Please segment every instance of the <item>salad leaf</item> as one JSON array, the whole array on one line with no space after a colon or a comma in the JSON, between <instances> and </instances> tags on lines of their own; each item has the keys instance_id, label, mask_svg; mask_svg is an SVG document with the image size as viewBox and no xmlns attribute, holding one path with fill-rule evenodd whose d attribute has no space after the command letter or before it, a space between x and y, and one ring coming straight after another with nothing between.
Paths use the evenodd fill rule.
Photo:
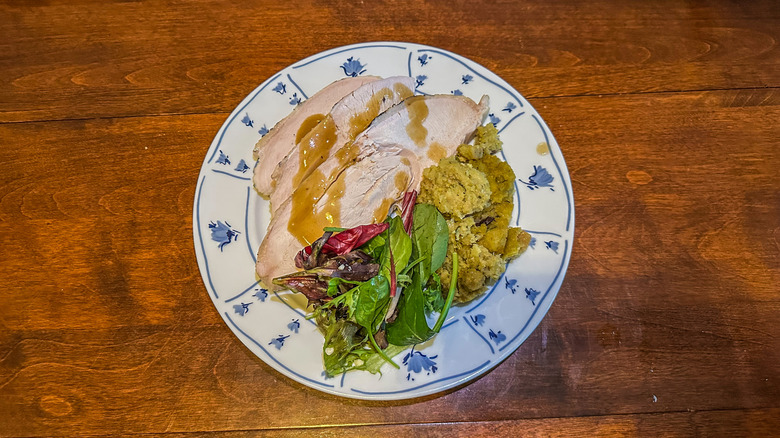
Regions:
<instances>
[{"instance_id":1,"label":"salad leaf","mask_svg":"<svg viewBox=\"0 0 780 438\"><path fill-rule=\"evenodd\" d=\"M454 298L455 292L457 288L458 266L458 257L457 252L453 252L452 261L453 262L451 280L447 298L440 315L433 329L433 333L438 333L442 326L445 320Z\"/></svg>"},{"instance_id":2,"label":"salad leaf","mask_svg":"<svg viewBox=\"0 0 780 438\"><path fill-rule=\"evenodd\" d=\"M439 331L451 305L457 273L457 258L453 258L453 280L446 303L443 298L441 281L435 271L441 267L446 256L449 229L443 217L433 205L409 203L404 217L391 217L381 224L360 226L331 235L336 229L327 229L320 240L300 251L295 262L309 269L278 278L278 282L291 283L300 292L306 293L316 300L314 312L309 318L314 318L324 335L323 358L327 374L333 376L354 369L361 369L376 373L386 361L399 368L391 359L408 345L424 342L432 337ZM441 312L433 330L427 325L426 313Z\"/></svg>"},{"instance_id":3,"label":"salad leaf","mask_svg":"<svg viewBox=\"0 0 780 438\"><path fill-rule=\"evenodd\" d=\"M400 217L396 216L396 217L391 218L389 231L390 241L390 245L395 261L396 272L401 272L406 266L411 258L412 250L412 241L409 235L404 229L404 224Z\"/></svg>"},{"instance_id":4,"label":"salad leaf","mask_svg":"<svg viewBox=\"0 0 780 438\"><path fill-rule=\"evenodd\" d=\"M361 247L359 248L363 251L373 259L376 260L381 260L381 256L385 249L388 236L388 232L386 231L376 236Z\"/></svg>"},{"instance_id":5,"label":"salad leaf","mask_svg":"<svg viewBox=\"0 0 780 438\"><path fill-rule=\"evenodd\" d=\"M410 345L425 342L439 332L446 318L453 299L457 285L458 260L457 253L453 253L453 261L452 276L448 295L437 321L433 328L429 328L426 319L426 296L421 285L422 268L418 266L413 271L412 282L401 298L403 304L399 308L398 316L393 323L387 326L387 339L391 344L400 345Z\"/></svg>"},{"instance_id":6,"label":"salad leaf","mask_svg":"<svg viewBox=\"0 0 780 438\"><path fill-rule=\"evenodd\" d=\"M273 283L302 294L306 296L309 303L317 303L327 297L328 281L323 279L316 273L302 271L275 278Z\"/></svg>"},{"instance_id":7,"label":"salad leaf","mask_svg":"<svg viewBox=\"0 0 780 438\"><path fill-rule=\"evenodd\" d=\"M432 336L431 331L427 323L425 313L425 298L422 290L421 279L421 270L419 265L413 270L412 281L402 294L398 308L398 315L392 323L387 325L386 332L388 343L396 345L410 345L424 342Z\"/></svg>"},{"instance_id":8,"label":"salad leaf","mask_svg":"<svg viewBox=\"0 0 780 438\"><path fill-rule=\"evenodd\" d=\"M403 346L389 345L381 354L369 347L366 341L365 329L349 321L343 320L337 322L332 326L333 334L330 338L326 338L323 356L326 374L330 376L335 376L351 370L364 370L373 373L378 373L381 367L388 359L397 355L407 347Z\"/></svg>"},{"instance_id":9,"label":"salad leaf","mask_svg":"<svg viewBox=\"0 0 780 438\"><path fill-rule=\"evenodd\" d=\"M388 345L384 350L384 356L376 353L371 350L362 350L366 352L360 357L364 362L364 364L360 366L353 366L353 369L365 370L374 374L378 373L381 367L388 360L384 357L392 358L400 353L408 347L405 346ZM390 361L391 365L395 362Z\"/></svg>"},{"instance_id":10,"label":"salad leaf","mask_svg":"<svg viewBox=\"0 0 780 438\"><path fill-rule=\"evenodd\" d=\"M349 285L355 286L360 284L360 281L352 281L341 278L335 277L328 280L327 295L331 297L334 297L341 294L346 292L342 286L343 284L348 288L352 288Z\"/></svg>"},{"instance_id":11,"label":"salad leaf","mask_svg":"<svg viewBox=\"0 0 780 438\"><path fill-rule=\"evenodd\" d=\"M405 193L403 199L401 209L401 216L404 226L405 231L409 234L411 234L411 229L413 225L413 209L416 204L417 196L417 190L413 190Z\"/></svg>"},{"instance_id":12,"label":"salad leaf","mask_svg":"<svg viewBox=\"0 0 780 438\"><path fill-rule=\"evenodd\" d=\"M326 339L323 345L323 361L326 373L331 376L343 373L352 369L360 369L376 373L385 361L389 362L397 368L391 357L397 355L405 347L389 346L384 350L379 349L368 330L354 321L354 312L350 312L349 306L355 307L352 298L357 290L357 287L317 309L314 314L317 324ZM377 349L372 349L372 345Z\"/></svg>"},{"instance_id":13,"label":"salad leaf","mask_svg":"<svg viewBox=\"0 0 780 438\"><path fill-rule=\"evenodd\" d=\"M361 225L345 230L333 235L333 231L326 229L322 237L313 244L304 248L296 255L295 260L296 266L300 268L317 265L317 259L319 253L334 255L342 255L350 252L354 249L363 245L379 234L385 231L389 225L385 223L375 224ZM309 260L313 257L316 260Z\"/></svg>"},{"instance_id":14,"label":"salad leaf","mask_svg":"<svg viewBox=\"0 0 780 438\"><path fill-rule=\"evenodd\" d=\"M384 316L384 311L390 299L389 280L380 273L370 280L362 283L357 287L355 292L356 296L354 304L354 312L355 320L359 325L364 327L373 333L379 328L380 318Z\"/></svg>"},{"instance_id":15,"label":"salad leaf","mask_svg":"<svg viewBox=\"0 0 780 438\"><path fill-rule=\"evenodd\" d=\"M413 222L412 239L414 243L414 247L413 256L415 259L422 258L421 265L421 279L422 283L426 283L430 275L441 267L446 257L449 234L449 230L445 219L433 205L427 204L417 204L414 209L413 214Z\"/></svg>"},{"instance_id":16,"label":"salad leaf","mask_svg":"<svg viewBox=\"0 0 780 438\"><path fill-rule=\"evenodd\" d=\"M330 375L336 375L346 371L348 368L359 356L354 354L353 350L362 347L365 337L360 335L361 327L349 320L333 318L326 326L325 333L325 342L323 348L324 352L323 356L326 372Z\"/></svg>"},{"instance_id":17,"label":"salad leaf","mask_svg":"<svg viewBox=\"0 0 780 438\"><path fill-rule=\"evenodd\" d=\"M440 276L435 272L433 272L429 280L427 285L423 290L425 297L425 308L426 314L429 314L441 311L445 303L445 298L442 294Z\"/></svg>"}]
</instances>

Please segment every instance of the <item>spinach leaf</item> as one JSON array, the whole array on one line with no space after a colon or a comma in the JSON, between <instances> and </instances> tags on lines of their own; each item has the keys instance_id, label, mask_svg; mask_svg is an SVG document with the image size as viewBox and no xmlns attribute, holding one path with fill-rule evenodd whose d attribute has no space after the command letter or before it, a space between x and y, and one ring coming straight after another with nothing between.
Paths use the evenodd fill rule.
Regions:
<instances>
[{"instance_id":1,"label":"spinach leaf","mask_svg":"<svg viewBox=\"0 0 780 438\"><path fill-rule=\"evenodd\" d=\"M425 342L439 332L451 306L457 284L458 259L456 253L453 253L453 261L452 278L447 299L444 304L438 319L433 329L429 328L426 319L426 296L421 283L422 269L419 265L413 268L412 281L402 295L398 316L395 321L386 328L388 342L395 345L410 345Z\"/></svg>"},{"instance_id":2,"label":"spinach leaf","mask_svg":"<svg viewBox=\"0 0 780 438\"><path fill-rule=\"evenodd\" d=\"M398 273L402 272L408 263L412 253L412 241L409 235L405 232L401 218L397 216L390 219L389 236L390 246L395 264L395 272Z\"/></svg>"},{"instance_id":3,"label":"spinach leaf","mask_svg":"<svg viewBox=\"0 0 780 438\"><path fill-rule=\"evenodd\" d=\"M421 265L421 282L426 283L430 275L441 267L446 257L449 234L449 230L445 219L433 205L420 203L416 205L413 212L413 227L412 234L414 259L422 258Z\"/></svg>"},{"instance_id":4,"label":"spinach leaf","mask_svg":"<svg viewBox=\"0 0 780 438\"><path fill-rule=\"evenodd\" d=\"M415 260L411 267L411 281L404 291L400 299L397 318L387 326L387 340L393 345L409 345L423 342L431 338L437 332L431 330L427 323L426 313L442 310L444 304L441 298L439 280L434 271L441 267L446 256L449 232L446 221L437 209L429 204L417 204L413 212L412 249L410 257Z\"/></svg>"},{"instance_id":5,"label":"spinach leaf","mask_svg":"<svg viewBox=\"0 0 780 438\"><path fill-rule=\"evenodd\" d=\"M389 235L388 230L386 230L375 237L359 248L362 250L374 260L380 260L385 249L388 236Z\"/></svg>"},{"instance_id":6,"label":"spinach leaf","mask_svg":"<svg viewBox=\"0 0 780 438\"><path fill-rule=\"evenodd\" d=\"M379 274L370 280L362 283L355 289L354 310L354 316L357 323L374 333L379 329L379 325L390 300L390 285L388 279L381 274Z\"/></svg>"},{"instance_id":7,"label":"spinach leaf","mask_svg":"<svg viewBox=\"0 0 780 438\"><path fill-rule=\"evenodd\" d=\"M430 330L425 317L425 298L422 291L421 280L421 270L419 265L413 269L412 280L408 287L403 291L398 308L398 315L394 321L386 326L386 334L387 340L390 344L399 345L411 345L423 342L431 337Z\"/></svg>"}]
</instances>

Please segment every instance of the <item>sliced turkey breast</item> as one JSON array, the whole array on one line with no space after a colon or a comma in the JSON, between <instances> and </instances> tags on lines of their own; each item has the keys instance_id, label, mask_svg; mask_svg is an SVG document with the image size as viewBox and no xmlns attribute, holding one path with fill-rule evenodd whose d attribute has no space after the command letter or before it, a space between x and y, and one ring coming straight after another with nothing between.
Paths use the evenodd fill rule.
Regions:
<instances>
[{"instance_id":1,"label":"sliced turkey breast","mask_svg":"<svg viewBox=\"0 0 780 438\"><path fill-rule=\"evenodd\" d=\"M333 106L329 113L297 143L275 169L272 176L274 186L270 195L272 213L288 199L296 187L305 179L316 172L321 163L333 157L333 152L339 150L357 136L380 114L396 104L413 95L414 78L405 77L393 77L368 83L356 89Z\"/></svg>"},{"instance_id":2,"label":"sliced turkey breast","mask_svg":"<svg viewBox=\"0 0 780 438\"><path fill-rule=\"evenodd\" d=\"M281 161L288 155L295 145L305 134L325 117L337 102L363 85L381 79L375 76L358 76L343 79L330 84L298 105L289 115L280 121L265 135L257 142L253 150L253 157L258 161L254 169L253 182L257 191L263 195L269 196L273 190L272 181L273 172Z\"/></svg>"},{"instance_id":3,"label":"sliced turkey breast","mask_svg":"<svg viewBox=\"0 0 780 438\"><path fill-rule=\"evenodd\" d=\"M396 150L403 149L413 152L419 161L419 168L424 169L435 164L442 158L454 155L460 145L470 141L477 127L481 125L489 109L489 96L483 96L478 104L466 97L449 95L427 95L410 98L379 116L361 135L357 137L351 146L358 159L371 154L375 151L387 149ZM420 176L412 185L413 190L419 188Z\"/></svg>"},{"instance_id":4,"label":"sliced turkey breast","mask_svg":"<svg viewBox=\"0 0 780 438\"><path fill-rule=\"evenodd\" d=\"M448 95L429 95L409 98L377 117L366 130L353 141L346 144L333 153L305 178L295 185L290 196L294 205L315 205L323 194L344 169L348 168L355 162L380 150L387 149L398 152L404 149L412 152L421 170L436 163L442 158L454 155L459 145L469 140L476 129L482 122L488 110L488 99L485 95L478 105L467 97ZM291 220L295 223L303 223L310 212L300 208ZM417 190L421 180L421 171L413 176L411 188Z\"/></svg>"},{"instance_id":5,"label":"sliced turkey breast","mask_svg":"<svg viewBox=\"0 0 780 438\"><path fill-rule=\"evenodd\" d=\"M379 151L347 168L322 195L314 206L295 205L290 198L280 205L272 219L258 253L256 271L264 287L271 289L280 289L271 282L276 277L297 271L293 258L301 248L322 236L324 227L338 226L348 228L364 224L381 222L386 218L393 204L400 200L408 189L415 175L420 173L414 154L408 151L389 150ZM305 217L304 221L296 222L292 217ZM299 214L302 208L306 215Z\"/></svg>"}]
</instances>

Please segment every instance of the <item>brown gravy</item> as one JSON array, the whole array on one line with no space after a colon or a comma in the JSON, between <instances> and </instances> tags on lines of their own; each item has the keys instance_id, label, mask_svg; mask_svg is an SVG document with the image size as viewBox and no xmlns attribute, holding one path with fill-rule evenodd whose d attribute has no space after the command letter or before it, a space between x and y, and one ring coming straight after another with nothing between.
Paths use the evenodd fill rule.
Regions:
<instances>
[{"instance_id":1,"label":"brown gravy","mask_svg":"<svg viewBox=\"0 0 780 438\"><path fill-rule=\"evenodd\" d=\"M353 144L353 140L379 115L383 102L393 98L393 92L401 99L406 99L413 95L412 91L402 84L394 84L394 91L386 87L380 90L369 99L364 110L353 115L350 119L346 139L338 139L335 123L330 115L322 116L320 120L315 122L315 116L310 117L300 126L299 170L293 177L293 184L298 187L293 191L291 198L292 209L287 230L298 239L301 244L308 245L322 235L324 227L340 226L340 216L341 198L344 192L344 180L337 177L356 161L359 151ZM327 176L318 167L332 154L337 158L340 165ZM384 221L393 199L386 199L374 213L374 222ZM317 204L327 190L328 202L318 210ZM427 107L422 100L422 107L418 104L418 111L423 109L422 121L427 115ZM340 147L336 144L345 140L344 146ZM423 141L427 134L427 130L422 135ZM334 147L338 148L333 152Z\"/></svg>"}]
</instances>

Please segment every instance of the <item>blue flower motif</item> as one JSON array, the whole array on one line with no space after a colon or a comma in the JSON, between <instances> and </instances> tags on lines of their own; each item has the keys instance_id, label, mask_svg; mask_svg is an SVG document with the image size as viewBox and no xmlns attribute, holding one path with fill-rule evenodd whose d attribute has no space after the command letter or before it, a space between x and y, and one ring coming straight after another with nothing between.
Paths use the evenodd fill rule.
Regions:
<instances>
[{"instance_id":1,"label":"blue flower motif","mask_svg":"<svg viewBox=\"0 0 780 438\"><path fill-rule=\"evenodd\" d=\"M282 348L286 339L291 335L284 336L280 335L279 336L271 340L271 342L267 345L274 345L278 350Z\"/></svg>"},{"instance_id":2,"label":"blue flower motif","mask_svg":"<svg viewBox=\"0 0 780 438\"><path fill-rule=\"evenodd\" d=\"M300 323L298 319L293 319L292 322L287 324L288 329L289 329L295 333L298 333L298 331L300 327Z\"/></svg>"},{"instance_id":3,"label":"blue flower motif","mask_svg":"<svg viewBox=\"0 0 780 438\"><path fill-rule=\"evenodd\" d=\"M505 283L506 289L510 290L514 295L516 291L515 287L516 289L517 280L515 279L510 280L509 278L505 277Z\"/></svg>"},{"instance_id":4,"label":"blue flower motif","mask_svg":"<svg viewBox=\"0 0 780 438\"><path fill-rule=\"evenodd\" d=\"M243 303L236 305L232 306L234 307L235 314L236 313L241 316L244 316L247 312L248 314L249 306L253 303L249 302L251 303Z\"/></svg>"},{"instance_id":5,"label":"blue flower motif","mask_svg":"<svg viewBox=\"0 0 780 438\"><path fill-rule=\"evenodd\" d=\"M462 96L463 94L461 90L457 89L456 90L452 90L451 93L456 96Z\"/></svg>"},{"instance_id":6,"label":"blue flower motif","mask_svg":"<svg viewBox=\"0 0 780 438\"><path fill-rule=\"evenodd\" d=\"M340 66L343 70L345 75L348 76L355 77L365 72L366 65L361 64L358 59L354 59L354 57L349 57L346 62L345 62Z\"/></svg>"},{"instance_id":7,"label":"blue flower motif","mask_svg":"<svg viewBox=\"0 0 780 438\"><path fill-rule=\"evenodd\" d=\"M522 183L526 185L529 189L533 190L544 187L550 188L551 191L555 191L551 184L554 180L554 177L543 167L534 165L534 173L528 177L529 181L527 182L517 179Z\"/></svg>"},{"instance_id":8,"label":"blue flower motif","mask_svg":"<svg viewBox=\"0 0 780 438\"><path fill-rule=\"evenodd\" d=\"M513 103L512 102L508 102L504 108L501 110L510 113L515 109L516 109L516 105Z\"/></svg>"},{"instance_id":9,"label":"blue flower motif","mask_svg":"<svg viewBox=\"0 0 780 438\"><path fill-rule=\"evenodd\" d=\"M427 80L428 77L425 75L419 75L415 77L416 83L415 88L419 87L424 85L424 81Z\"/></svg>"},{"instance_id":10,"label":"blue flower motif","mask_svg":"<svg viewBox=\"0 0 780 438\"><path fill-rule=\"evenodd\" d=\"M484 323L486 318L485 315L479 314L470 317L472 321L475 326L480 326Z\"/></svg>"},{"instance_id":11,"label":"blue flower motif","mask_svg":"<svg viewBox=\"0 0 780 438\"><path fill-rule=\"evenodd\" d=\"M431 373L435 373L438 369L434 360L438 357L437 355L429 357L419 351L415 351L413 346L410 352L403 358L403 365L407 366L407 380L414 380L411 376L411 372L418 373L425 369L427 376Z\"/></svg>"},{"instance_id":12,"label":"blue flower motif","mask_svg":"<svg viewBox=\"0 0 780 438\"><path fill-rule=\"evenodd\" d=\"M538 291L532 288L525 288L526 297L531 301L533 306L535 306L535 301L536 297L540 294L540 291Z\"/></svg>"},{"instance_id":13,"label":"blue flower motif","mask_svg":"<svg viewBox=\"0 0 780 438\"><path fill-rule=\"evenodd\" d=\"M243 118L242 118L241 122L247 126L249 127L253 127L253 122L250 118L250 117L247 112Z\"/></svg>"},{"instance_id":14,"label":"blue flower motif","mask_svg":"<svg viewBox=\"0 0 780 438\"><path fill-rule=\"evenodd\" d=\"M489 338L493 340L497 345L502 342L506 340L506 335L502 334L502 332L501 331L495 332L491 329L490 331L489 329Z\"/></svg>"},{"instance_id":15,"label":"blue flower motif","mask_svg":"<svg viewBox=\"0 0 780 438\"><path fill-rule=\"evenodd\" d=\"M289 103L291 105L297 105L301 103L301 99L297 96L297 93L294 93L292 97L290 98Z\"/></svg>"},{"instance_id":16,"label":"blue flower motif","mask_svg":"<svg viewBox=\"0 0 780 438\"><path fill-rule=\"evenodd\" d=\"M230 165L231 163L228 156L224 154L222 150L219 150L219 156L216 162L217 164Z\"/></svg>"},{"instance_id":17,"label":"blue flower motif","mask_svg":"<svg viewBox=\"0 0 780 438\"><path fill-rule=\"evenodd\" d=\"M557 254L558 246L559 248L559 243L555 241L549 240L551 241L546 241L544 242L548 250L549 249L553 251L553 252Z\"/></svg>"},{"instance_id":18,"label":"blue flower motif","mask_svg":"<svg viewBox=\"0 0 780 438\"><path fill-rule=\"evenodd\" d=\"M491 123L495 126L497 126L499 122L500 124L501 119L497 117L492 113L491 112L488 116L490 120Z\"/></svg>"},{"instance_id":19,"label":"blue flower motif","mask_svg":"<svg viewBox=\"0 0 780 438\"><path fill-rule=\"evenodd\" d=\"M529 247L533 249L535 248L536 240L536 238L535 237L531 237L529 244Z\"/></svg>"},{"instance_id":20,"label":"blue flower motif","mask_svg":"<svg viewBox=\"0 0 780 438\"><path fill-rule=\"evenodd\" d=\"M420 63L421 66L425 66L428 62L429 59L432 59L432 57L426 54L423 54L417 58Z\"/></svg>"},{"instance_id":21,"label":"blue flower motif","mask_svg":"<svg viewBox=\"0 0 780 438\"><path fill-rule=\"evenodd\" d=\"M220 221L215 222L211 221L208 225L211 231L211 239L218 242L220 251L223 251L223 247L232 241L236 241L240 232L232 229L229 223Z\"/></svg>"},{"instance_id":22,"label":"blue flower motif","mask_svg":"<svg viewBox=\"0 0 780 438\"><path fill-rule=\"evenodd\" d=\"M268 293L267 289L262 288L260 289L254 289L258 292L252 295L255 296L259 301L264 302L268 295Z\"/></svg>"},{"instance_id":23,"label":"blue flower motif","mask_svg":"<svg viewBox=\"0 0 780 438\"><path fill-rule=\"evenodd\" d=\"M473 79L473 76L466 74L467 75L462 75L462 84L467 85L465 84L469 84Z\"/></svg>"},{"instance_id":24,"label":"blue flower motif","mask_svg":"<svg viewBox=\"0 0 780 438\"><path fill-rule=\"evenodd\" d=\"M241 159L238 164L234 170L244 173L251 168L246 164L246 163L244 159Z\"/></svg>"},{"instance_id":25,"label":"blue flower motif","mask_svg":"<svg viewBox=\"0 0 780 438\"><path fill-rule=\"evenodd\" d=\"M281 81L277 83L277 84L272 90L282 95L286 93L286 85L282 82Z\"/></svg>"},{"instance_id":26,"label":"blue flower motif","mask_svg":"<svg viewBox=\"0 0 780 438\"><path fill-rule=\"evenodd\" d=\"M322 371L321 376L326 380L332 379L336 376L333 376L329 375L326 371Z\"/></svg>"},{"instance_id":27,"label":"blue flower motif","mask_svg":"<svg viewBox=\"0 0 780 438\"><path fill-rule=\"evenodd\" d=\"M265 123L258 131L258 132L261 136L261 137L265 135L269 132L269 130L266 126Z\"/></svg>"}]
</instances>

